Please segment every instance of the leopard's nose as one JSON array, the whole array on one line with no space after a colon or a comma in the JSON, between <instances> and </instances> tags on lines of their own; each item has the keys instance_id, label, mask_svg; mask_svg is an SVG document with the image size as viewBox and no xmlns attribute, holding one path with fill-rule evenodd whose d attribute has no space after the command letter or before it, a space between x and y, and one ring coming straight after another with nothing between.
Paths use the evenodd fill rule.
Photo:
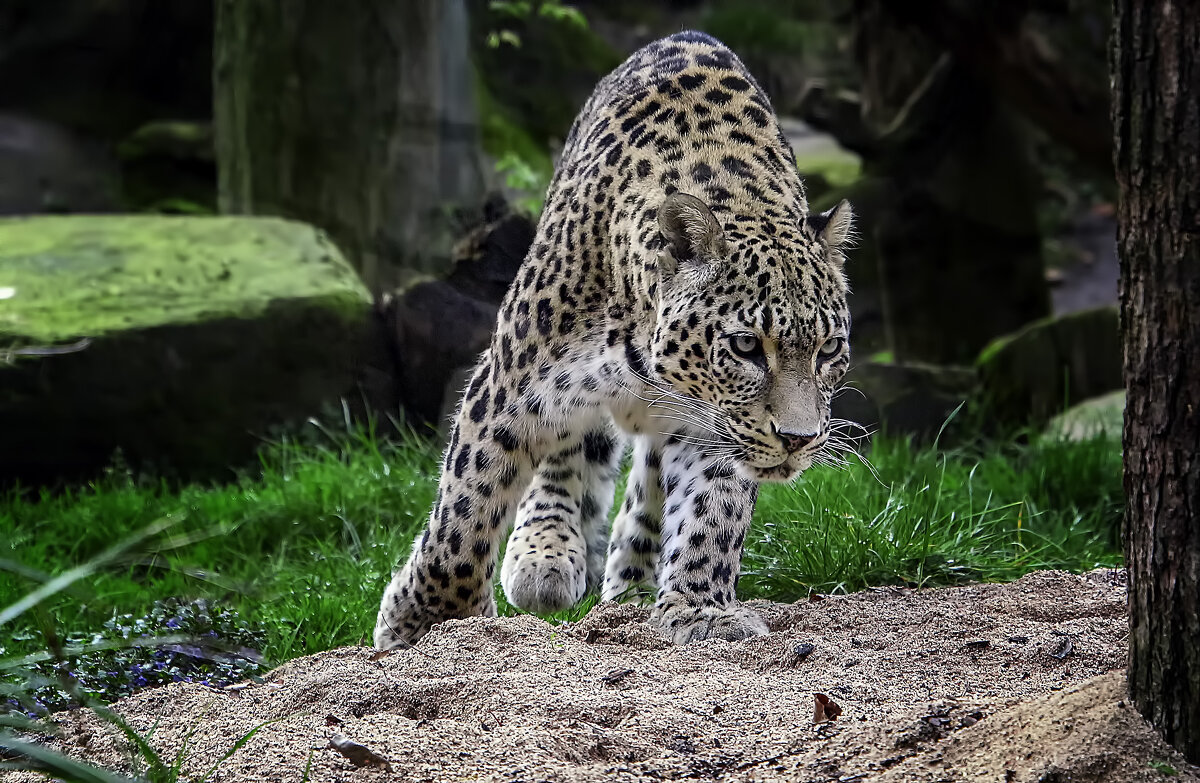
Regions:
<instances>
[{"instance_id":1,"label":"leopard's nose","mask_svg":"<svg viewBox=\"0 0 1200 783\"><path fill-rule=\"evenodd\" d=\"M790 453L795 453L807 446L818 437L816 433L808 434L804 434L781 429L775 427L775 433L781 440L786 450Z\"/></svg>"}]
</instances>

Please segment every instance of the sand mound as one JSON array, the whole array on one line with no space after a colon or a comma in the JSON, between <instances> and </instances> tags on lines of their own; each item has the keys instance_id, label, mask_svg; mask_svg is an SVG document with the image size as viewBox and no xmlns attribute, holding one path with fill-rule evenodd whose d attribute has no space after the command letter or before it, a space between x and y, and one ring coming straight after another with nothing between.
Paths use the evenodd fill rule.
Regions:
<instances>
[{"instance_id":1,"label":"sand mound","mask_svg":"<svg viewBox=\"0 0 1200 783\"><path fill-rule=\"evenodd\" d=\"M344 648L290 662L271 673L264 684L220 692L194 685L176 685L141 693L116 707L139 731L154 728L152 743L168 755L189 742L188 772L202 773L254 727L274 719L222 764L214 781L303 780L315 781L600 780L1029 781L1167 780L1164 763L1179 773L1173 780L1200 781L1200 771L1183 763L1124 701L1125 592L1117 571L1082 576L1043 571L1009 584L918 591L886 589L790 605L760 604L773 633L742 643L712 641L673 648L645 626L645 609L605 604L571 627L553 627L532 617L454 621L435 628L416 648L379 657L365 648ZM127 756L111 730L86 714L64 718L63 746L75 755L121 769ZM334 734L365 747L348 755L374 753L391 767L362 766L329 745ZM828 695L843 711L835 722L814 723L815 692Z\"/></svg>"}]
</instances>

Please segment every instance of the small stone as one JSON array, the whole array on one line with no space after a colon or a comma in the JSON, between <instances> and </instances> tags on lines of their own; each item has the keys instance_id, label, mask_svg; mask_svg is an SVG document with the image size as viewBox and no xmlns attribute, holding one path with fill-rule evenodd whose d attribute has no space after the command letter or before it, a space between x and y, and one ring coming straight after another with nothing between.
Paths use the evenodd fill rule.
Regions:
<instances>
[{"instance_id":1,"label":"small stone","mask_svg":"<svg viewBox=\"0 0 1200 783\"><path fill-rule=\"evenodd\" d=\"M803 643L796 646L793 650L794 660L794 664L798 664L801 663L809 657L815 650L815 645L808 643Z\"/></svg>"}]
</instances>

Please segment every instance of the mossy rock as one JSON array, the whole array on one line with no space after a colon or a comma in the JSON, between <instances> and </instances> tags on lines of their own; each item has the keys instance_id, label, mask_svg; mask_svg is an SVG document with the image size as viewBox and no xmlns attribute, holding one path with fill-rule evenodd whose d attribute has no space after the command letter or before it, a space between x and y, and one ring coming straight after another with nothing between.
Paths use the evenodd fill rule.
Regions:
<instances>
[{"instance_id":1,"label":"mossy rock","mask_svg":"<svg viewBox=\"0 0 1200 783\"><path fill-rule=\"evenodd\" d=\"M81 351L20 357L0 367L0 476L38 483L86 476L111 460L118 449L127 461L183 477L219 476L252 456L260 437L272 426L304 418L353 389L359 364L368 347L372 309L369 293L329 240L311 226L277 219L128 216L0 219L0 350L90 341Z\"/></svg>"},{"instance_id":2,"label":"mossy rock","mask_svg":"<svg viewBox=\"0 0 1200 783\"><path fill-rule=\"evenodd\" d=\"M116 147L121 164L123 198L128 211L174 214L211 215L217 211L217 177L212 122L155 121L142 126Z\"/></svg>"},{"instance_id":3,"label":"mossy rock","mask_svg":"<svg viewBox=\"0 0 1200 783\"><path fill-rule=\"evenodd\" d=\"M882 431L893 436L910 437L917 443L928 443L937 440L945 446L958 434L952 425L958 411L976 391L976 374L971 367L941 366L916 363L898 363L867 361L853 365L846 377L847 392L838 395L833 403L833 416L857 423L870 431Z\"/></svg>"},{"instance_id":4,"label":"mossy rock","mask_svg":"<svg viewBox=\"0 0 1200 783\"><path fill-rule=\"evenodd\" d=\"M1122 388L1122 352L1116 307L1101 307L1037 321L1017 332L997 339L982 351L977 362L981 385L981 401L989 419L1000 427L1044 424L1057 414L1082 401Z\"/></svg>"}]
</instances>

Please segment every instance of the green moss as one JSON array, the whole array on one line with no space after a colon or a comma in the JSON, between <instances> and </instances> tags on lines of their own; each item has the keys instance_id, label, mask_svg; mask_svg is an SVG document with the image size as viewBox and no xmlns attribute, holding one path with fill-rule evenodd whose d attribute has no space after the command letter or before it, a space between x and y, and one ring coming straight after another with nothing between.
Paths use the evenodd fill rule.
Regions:
<instances>
[{"instance_id":1,"label":"green moss","mask_svg":"<svg viewBox=\"0 0 1200 783\"><path fill-rule=\"evenodd\" d=\"M159 121L150 123L139 128L117 146L117 155L124 160L134 159L150 154L162 154L212 159L213 132L211 124L179 121Z\"/></svg>"},{"instance_id":2,"label":"green moss","mask_svg":"<svg viewBox=\"0 0 1200 783\"><path fill-rule=\"evenodd\" d=\"M325 235L306 225L272 218L116 216L72 216L0 219L0 288L10 295L0 301L0 344L56 343L85 336L96 337L112 332L227 318L254 318L277 299L324 297L346 312L370 299L364 286Z\"/></svg>"}]
</instances>

